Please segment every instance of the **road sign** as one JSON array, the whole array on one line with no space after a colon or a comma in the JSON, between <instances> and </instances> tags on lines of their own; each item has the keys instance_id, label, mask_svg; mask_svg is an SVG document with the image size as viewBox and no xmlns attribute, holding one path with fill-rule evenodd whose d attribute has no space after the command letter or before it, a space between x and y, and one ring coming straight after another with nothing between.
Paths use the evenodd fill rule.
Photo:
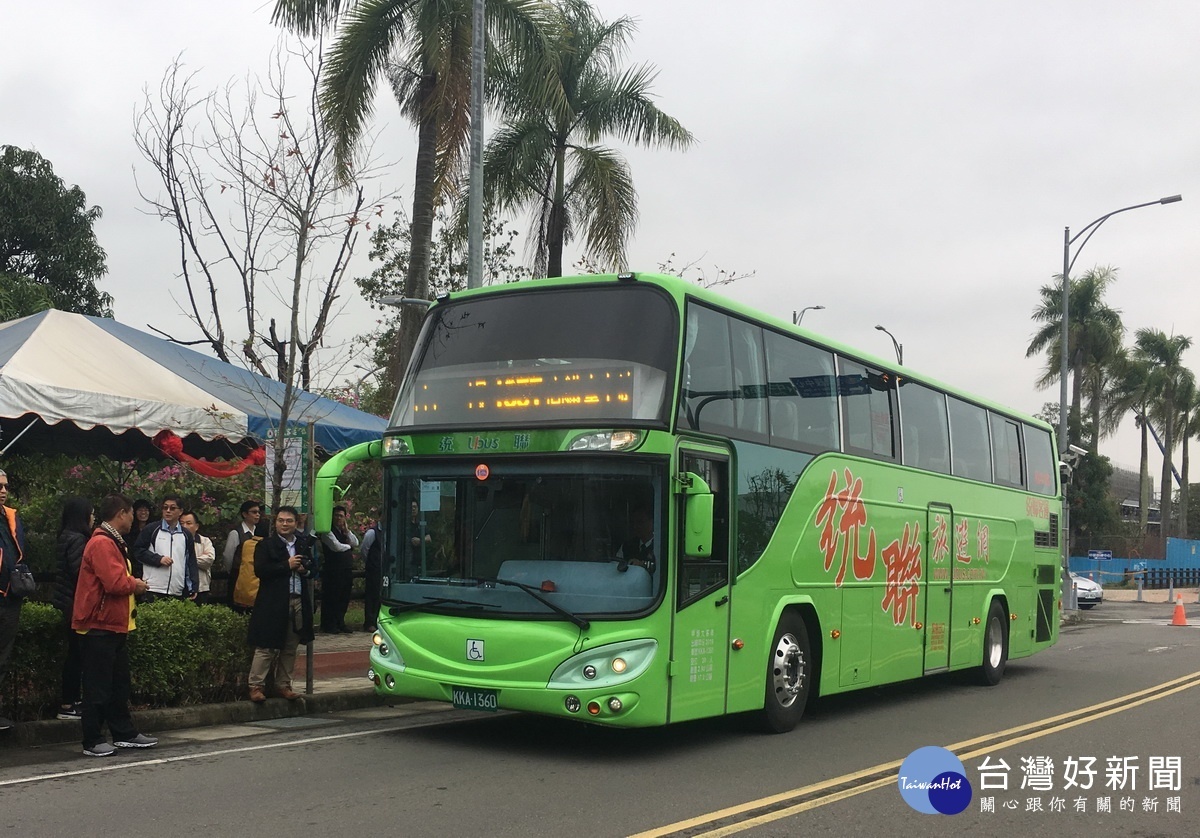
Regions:
<instances>
[{"instance_id":1,"label":"road sign","mask_svg":"<svg viewBox=\"0 0 1200 838\"><path fill-rule=\"evenodd\" d=\"M1108 560L1112 560L1112 552L1109 550L1089 550L1088 555L1089 559Z\"/></svg>"}]
</instances>

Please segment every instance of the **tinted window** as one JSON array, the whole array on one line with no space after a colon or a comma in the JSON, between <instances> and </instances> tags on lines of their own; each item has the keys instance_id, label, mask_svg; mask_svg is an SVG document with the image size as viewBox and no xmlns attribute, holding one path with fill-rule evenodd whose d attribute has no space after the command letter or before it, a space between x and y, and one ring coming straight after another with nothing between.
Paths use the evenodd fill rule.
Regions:
<instances>
[{"instance_id":1,"label":"tinted window","mask_svg":"<svg viewBox=\"0 0 1200 838\"><path fill-rule=\"evenodd\" d=\"M736 535L737 569L739 573L753 565L761 556L772 536L803 470L812 459L814 455L792 451L786 451L746 442L738 442L736 446L737 456L737 530Z\"/></svg>"},{"instance_id":2,"label":"tinted window","mask_svg":"<svg viewBox=\"0 0 1200 838\"><path fill-rule=\"evenodd\" d=\"M690 305L688 309L685 342L680 425L694 429L728 433L735 428L734 401L738 394L735 390L730 347L730 318L702 306Z\"/></svg>"},{"instance_id":3,"label":"tinted window","mask_svg":"<svg viewBox=\"0 0 1200 838\"><path fill-rule=\"evenodd\" d=\"M841 400L845 447L847 451L894 459L896 455L895 404L894 376L890 373L870 368L853 361L839 358L840 368L838 387Z\"/></svg>"},{"instance_id":4,"label":"tinted window","mask_svg":"<svg viewBox=\"0 0 1200 838\"><path fill-rule=\"evenodd\" d=\"M950 396L948 402L952 450L953 474L976 480L991 481L991 453L986 410Z\"/></svg>"},{"instance_id":5,"label":"tinted window","mask_svg":"<svg viewBox=\"0 0 1200 838\"><path fill-rule=\"evenodd\" d=\"M822 450L837 450L839 446L833 354L787 336L767 331L765 335L767 357L771 434L772 445L792 447L802 446Z\"/></svg>"},{"instance_id":6,"label":"tinted window","mask_svg":"<svg viewBox=\"0 0 1200 838\"><path fill-rule=\"evenodd\" d=\"M903 451L905 464L943 473L950 473L950 452L945 395L914 382L907 381L900 388Z\"/></svg>"},{"instance_id":7,"label":"tinted window","mask_svg":"<svg viewBox=\"0 0 1200 838\"><path fill-rule=\"evenodd\" d=\"M762 329L744 321L730 318L734 388L740 397L734 400L735 424L739 438L755 441L767 441L767 421L768 413L766 368L763 355Z\"/></svg>"},{"instance_id":8,"label":"tinted window","mask_svg":"<svg viewBox=\"0 0 1200 838\"><path fill-rule=\"evenodd\" d=\"M653 287L633 283L603 287L580 287L475 296L434 308L422 328L419 344L391 421L397 427L526 425L547 423L570 424L603 421L666 425L676 365L678 337L676 308L670 299Z\"/></svg>"},{"instance_id":9,"label":"tinted window","mask_svg":"<svg viewBox=\"0 0 1200 838\"><path fill-rule=\"evenodd\" d=\"M996 414L989 414L991 427L991 436L995 474L994 481L998 484L1023 487L1023 460L1020 439L1019 427L1017 423Z\"/></svg>"},{"instance_id":10,"label":"tinted window","mask_svg":"<svg viewBox=\"0 0 1200 838\"><path fill-rule=\"evenodd\" d=\"M1029 425L1024 426L1028 465L1029 489L1040 494L1049 495L1056 495L1055 460L1049 432Z\"/></svg>"}]
</instances>

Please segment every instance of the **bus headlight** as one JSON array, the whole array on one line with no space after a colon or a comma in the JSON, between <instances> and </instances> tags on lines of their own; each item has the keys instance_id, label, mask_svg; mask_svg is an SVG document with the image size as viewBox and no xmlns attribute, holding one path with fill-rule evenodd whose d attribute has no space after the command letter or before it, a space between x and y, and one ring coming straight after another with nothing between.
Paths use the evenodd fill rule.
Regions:
<instances>
[{"instance_id":1,"label":"bus headlight","mask_svg":"<svg viewBox=\"0 0 1200 838\"><path fill-rule=\"evenodd\" d=\"M555 669L548 683L548 688L569 690L607 688L623 684L640 676L649 666L653 659L658 647L657 641L652 639L640 639L609 644L585 651L566 660Z\"/></svg>"},{"instance_id":2,"label":"bus headlight","mask_svg":"<svg viewBox=\"0 0 1200 838\"><path fill-rule=\"evenodd\" d=\"M383 441L383 452L385 456L400 455L409 453L409 447L407 443L402 437L395 436L385 437Z\"/></svg>"},{"instance_id":3,"label":"bus headlight","mask_svg":"<svg viewBox=\"0 0 1200 838\"><path fill-rule=\"evenodd\" d=\"M615 430L582 434L571 440L567 447L569 451L590 450L629 450L637 447L642 442L643 432L635 430Z\"/></svg>"},{"instance_id":4,"label":"bus headlight","mask_svg":"<svg viewBox=\"0 0 1200 838\"><path fill-rule=\"evenodd\" d=\"M395 647L388 641L388 637L381 629L373 634L372 641L373 645L370 656L372 663L380 663L391 669L402 672L405 668L405 662Z\"/></svg>"}]
</instances>

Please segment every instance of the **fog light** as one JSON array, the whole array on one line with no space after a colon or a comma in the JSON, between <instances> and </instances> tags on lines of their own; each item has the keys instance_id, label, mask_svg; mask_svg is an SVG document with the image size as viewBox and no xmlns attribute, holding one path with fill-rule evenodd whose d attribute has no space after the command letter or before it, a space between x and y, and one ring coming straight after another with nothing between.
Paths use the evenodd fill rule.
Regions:
<instances>
[{"instance_id":1,"label":"fog light","mask_svg":"<svg viewBox=\"0 0 1200 838\"><path fill-rule=\"evenodd\" d=\"M584 677L590 680L596 678L596 669L594 665L588 664L583 669L583 673Z\"/></svg>"},{"instance_id":2,"label":"fog light","mask_svg":"<svg viewBox=\"0 0 1200 838\"><path fill-rule=\"evenodd\" d=\"M385 682L386 686L389 690L395 688L395 682L394 678L391 674L385 675Z\"/></svg>"},{"instance_id":3,"label":"fog light","mask_svg":"<svg viewBox=\"0 0 1200 838\"><path fill-rule=\"evenodd\" d=\"M379 678L373 669L369 669L367 675L368 679L378 686L379 683Z\"/></svg>"},{"instance_id":4,"label":"fog light","mask_svg":"<svg viewBox=\"0 0 1200 838\"><path fill-rule=\"evenodd\" d=\"M627 667L627 662L622 658L614 658L611 664L611 667L614 672L619 674L624 672Z\"/></svg>"},{"instance_id":5,"label":"fog light","mask_svg":"<svg viewBox=\"0 0 1200 838\"><path fill-rule=\"evenodd\" d=\"M390 650L386 643L382 643L377 646L381 655L386 656L389 654Z\"/></svg>"},{"instance_id":6,"label":"fog light","mask_svg":"<svg viewBox=\"0 0 1200 838\"><path fill-rule=\"evenodd\" d=\"M621 711L623 706L621 700L617 697L613 696L608 701L608 705L610 712L617 713Z\"/></svg>"},{"instance_id":7,"label":"fog light","mask_svg":"<svg viewBox=\"0 0 1200 838\"><path fill-rule=\"evenodd\" d=\"M595 701L590 701L587 706L587 710L589 714L595 716L599 715L601 709L599 703Z\"/></svg>"},{"instance_id":8,"label":"fog light","mask_svg":"<svg viewBox=\"0 0 1200 838\"><path fill-rule=\"evenodd\" d=\"M565 700L565 707L568 712L573 713L577 713L581 708L581 702L577 697L572 695L567 697Z\"/></svg>"}]
</instances>

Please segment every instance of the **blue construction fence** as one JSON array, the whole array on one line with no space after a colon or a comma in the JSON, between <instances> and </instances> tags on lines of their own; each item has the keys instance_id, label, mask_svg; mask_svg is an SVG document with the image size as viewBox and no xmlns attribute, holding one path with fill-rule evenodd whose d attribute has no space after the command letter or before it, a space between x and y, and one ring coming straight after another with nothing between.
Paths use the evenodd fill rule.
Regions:
<instances>
[{"instance_id":1,"label":"blue construction fence","mask_svg":"<svg viewBox=\"0 0 1200 838\"><path fill-rule=\"evenodd\" d=\"M1091 579L1101 584L1118 582L1141 575L1144 587L1150 589L1165 589L1169 587L1200 587L1200 540L1168 538L1165 559L1149 559L1134 557L1093 558L1088 556L1072 556L1069 560L1069 567L1072 572Z\"/></svg>"}]
</instances>

